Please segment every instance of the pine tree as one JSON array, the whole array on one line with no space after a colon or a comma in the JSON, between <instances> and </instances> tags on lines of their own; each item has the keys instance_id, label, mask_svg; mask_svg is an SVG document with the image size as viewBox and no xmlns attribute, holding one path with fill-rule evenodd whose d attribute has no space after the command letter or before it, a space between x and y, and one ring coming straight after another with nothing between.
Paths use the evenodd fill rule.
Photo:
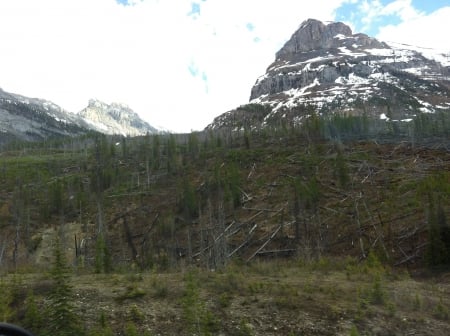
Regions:
<instances>
[{"instance_id":1,"label":"pine tree","mask_svg":"<svg viewBox=\"0 0 450 336\"><path fill-rule=\"evenodd\" d=\"M32 332L36 335L38 334L42 334L43 328L44 327L42 314L36 301L36 298L31 290L27 293L27 297L25 303L25 313L23 323L24 327Z\"/></svg>"},{"instance_id":2,"label":"pine tree","mask_svg":"<svg viewBox=\"0 0 450 336\"><path fill-rule=\"evenodd\" d=\"M49 335L72 336L78 336L83 335L73 302L74 297L72 287L70 283L70 276L69 271L59 239L57 239L55 244L54 253L54 259L51 271L51 277L53 281L53 288L48 298L47 321L47 330Z\"/></svg>"},{"instance_id":3,"label":"pine tree","mask_svg":"<svg viewBox=\"0 0 450 336\"><path fill-rule=\"evenodd\" d=\"M111 260L109 250L106 244L106 241L104 235L100 234L99 234L97 238L96 244L95 265L95 272L98 273L107 273L111 271Z\"/></svg>"},{"instance_id":4,"label":"pine tree","mask_svg":"<svg viewBox=\"0 0 450 336\"><path fill-rule=\"evenodd\" d=\"M340 186L345 189L348 185L350 181L349 170L346 160L343 153L342 154L342 150L338 149L337 156L335 160L335 174L338 180Z\"/></svg>"},{"instance_id":5,"label":"pine tree","mask_svg":"<svg viewBox=\"0 0 450 336\"><path fill-rule=\"evenodd\" d=\"M13 297L11 292L11 288L4 282L3 278L0 278L0 291L2 298L2 302L0 305L0 322L9 322L9 321L13 314L13 312L11 308L11 304L13 300Z\"/></svg>"},{"instance_id":6,"label":"pine tree","mask_svg":"<svg viewBox=\"0 0 450 336\"><path fill-rule=\"evenodd\" d=\"M435 198L429 193L429 203L428 226L428 245L426 257L429 266L441 266L450 264L450 259L448 255L450 242L448 241L449 231L446 221L445 213L441 205L440 199L439 198L437 208L435 205Z\"/></svg>"}]
</instances>

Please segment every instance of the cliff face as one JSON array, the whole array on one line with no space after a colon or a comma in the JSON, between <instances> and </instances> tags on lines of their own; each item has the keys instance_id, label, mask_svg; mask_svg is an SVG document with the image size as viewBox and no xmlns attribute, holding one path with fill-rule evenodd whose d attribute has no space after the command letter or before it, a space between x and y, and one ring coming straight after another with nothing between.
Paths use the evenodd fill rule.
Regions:
<instances>
[{"instance_id":1,"label":"cliff face","mask_svg":"<svg viewBox=\"0 0 450 336\"><path fill-rule=\"evenodd\" d=\"M278 60L295 62L308 60L309 55L304 53L314 51L319 52L328 49L336 49L344 45L351 46L350 39L358 40L359 45L376 48L380 48L385 46L384 44L363 34L358 34L353 36L350 27L340 22L336 22L325 24L317 20L309 19L301 24L300 28L295 32L289 41L287 41L283 48L276 53L276 59Z\"/></svg>"}]
</instances>

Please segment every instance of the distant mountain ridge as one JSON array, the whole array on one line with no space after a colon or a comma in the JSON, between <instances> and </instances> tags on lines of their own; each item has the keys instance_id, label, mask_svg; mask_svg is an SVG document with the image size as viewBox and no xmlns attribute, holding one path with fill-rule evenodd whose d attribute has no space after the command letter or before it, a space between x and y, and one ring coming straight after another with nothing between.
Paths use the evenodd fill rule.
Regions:
<instances>
[{"instance_id":1,"label":"distant mountain ridge","mask_svg":"<svg viewBox=\"0 0 450 336\"><path fill-rule=\"evenodd\" d=\"M0 143L8 142L14 140L34 141L59 136L70 136L81 135L90 129L88 125L81 119L75 115L67 112L57 105L47 100L32 98L6 92L0 89Z\"/></svg>"},{"instance_id":2,"label":"distant mountain ridge","mask_svg":"<svg viewBox=\"0 0 450 336\"><path fill-rule=\"evenodd\" d=\"M251 90L250 104L263 104L268 108L258 111L259 115L249 116L247 112L246 118L252 120L251 127L261 127L283 121L295 124L301 123L303 119L312 109L323 115L339 113L350 115L363 115L407 122L420 113L433 113L439 111L450 111L450 64L443 55L436 55L436 60L424 57L422 53L409 46L397 44L390 45L363 34L354 34L348 26L340 22L325 23L311 18L302 23L298 29L276 54L275 60L267 69L265 74L257 79ZM226 127L239 128L242 110L238 108L216 118L206 129L215 129Z\"/></svg>"},{"instance_id":3,"label":"distant mountain ridge","mask_svg":"<svg viewBox=\"0 0 450 336\"><path fill-rule=\"evenodd\" d=\"M126 105L125 104L115 103L107 104L95 99L91 99L87 107L77 114L94 129L100 132L108 134L120 134L126 136L134 136L143 135L149 133L158 133L157 129L141 119L138 114Z\"/></svg>"},{"instance_id":4,"label":"distant mountain ridge","mask_svg":"<svg viewBox=\"0 0 450 336\"><path fill-rule=\"evenodd\" d=\"M108 104L95 100L90 100L88 106L78 113L71 113L50 101L42 99L26 97L18 94L8 93L0 88L0 144L15 140L36 141L59 136L77 136L91 131L95 131L106 134L118 134L126 136L136 136L160 132L156 128L141 119L137 113L125 105L116 103Z\"/></svg>"}]
</instances>

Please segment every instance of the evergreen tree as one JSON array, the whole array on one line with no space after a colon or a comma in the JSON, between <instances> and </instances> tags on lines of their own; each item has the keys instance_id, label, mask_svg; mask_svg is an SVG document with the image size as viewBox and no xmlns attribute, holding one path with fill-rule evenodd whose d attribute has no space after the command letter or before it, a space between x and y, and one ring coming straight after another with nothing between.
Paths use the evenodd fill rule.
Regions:
<instances>
[{"instance_id":1,"label":"evergreen tree","mask_svg":"<svg viewBox=\"0 0 450 336\"><path fill-rule=\"evenodd\" d=\"M27 295L25 303L25 313L23 322L23 326L30 331L36 335L43 333L44 322L42 314L40 310L36 301L36 298L32 291L30 290Z\"/></svg>"},{"instance_id":2,"label":"evergreen tree","mask_svg":"<svg viewBox=\"0 0 450 336\"><path fill-rule=\"evenodd\" d=\"M435 266L450 265L450 258L449 254L450 250L449 231L446 221L446 216L439 199L437 207L435 205L435 199L433 195L429 195L429 203L428 226L428 245L426 257L429 266Z\"/></svg>"},{"instance_id":3,"label":"evergreen tree","mask_svg":"<svg viewBox=\"0 0 450 336\"><path fill-rule=\"evenodd\" d=\"M73 291L70 282L70 276L69 271L59 239L57 239L55 243L54 254L54 259L51 271L51 277L53 281L53 287L48 299L47 320L47 330L49 335L72 336L78 336L83 335L83 331L80 326L79 320L73 303Z\"/></svg>"},{"instance_id":4,"label":"evergreen tree","mask_svg":"<svg viewBox=\"0 0 450 336\"><path fill-rule=\"evenodd\" d=\"M98 273L107 273L111 271L111 261L109 249L108 249L104 235L100 233L97 238L96 243L95 266L95 272Z\"/></svg>"},{"instance_id":5,"label":"evergreen tree","mask_svg":"<svg viewBox=\"0 0 450 336\"><path fill-rule=\"evenodd\" d=\"M13 312L11 308L11 304L13 300L13 296L12 295L11 290L8 285L4 282L3 278L0 278L0 291L2 298L2 304L0 304L0 322L9 322L11 317L13 316Z\"/></svg>"},{"instance_id":6,"label":"evergreen tree","mask_svg":"<svg viewBox=\"0 0 450 336\"><path fill-rule=\"evenodd\" d=\"M349 170L346 160L343 153L341 149L338 149L337 156L335 160L335 170L334 174L335 174L338 180L340 186L345 189L348 185L350 181Z\"/></svg>"}]
</instances>

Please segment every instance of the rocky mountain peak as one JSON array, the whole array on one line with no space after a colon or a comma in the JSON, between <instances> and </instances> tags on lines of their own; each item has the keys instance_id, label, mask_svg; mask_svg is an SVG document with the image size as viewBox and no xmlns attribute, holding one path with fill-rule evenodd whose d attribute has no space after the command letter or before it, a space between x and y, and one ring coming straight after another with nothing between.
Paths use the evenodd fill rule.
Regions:
<instances>
[{"instance_id":1,"label":"rocky mountain peak","mask_svg":"<svg viewBox=\"0 0 450 336\"><path fill-rule=\"evenodd\" d=\"M151 126L140 118L137 113L125 104L119 103L115 103L108 104L97 99L90 99L86 108L79 112L79 115L88 123L98 131L109 134L119 134L135 136L158 132L158 130Z\"/></svg>"},{"instance_id":2,"label":"rocky mountain peak","mask_svg":"<svg viewBox=\"0 0 450 336\"><path fill-rule=\"evenodd\" d=\"M337 49L341 47L351 47L355 45L362 47L373 48L385 48L386 44L380 42L364 34L359 33L353 35L351 28L342 22L334 22L324 23L315 19L308 19L302 23L298 29L279 51L276 54L276 59L275 63L284 62L297 62L311 58L311 52L316 53Z\"/></svg>"},{"instance_id":3,"label":"rocky mountain peak","mask_svg":"<svg viewBox=\"0 0 450 336\"><path fill-rule=\"evenodd\" d=\"M291 56L297 53L319 49L323 49L331 47L333 44L335 35L352 36L352 31L348 26L342 23L335 23L325 24L320 21L313 19L308 19L301 24L299 28L285 44L281 50L276 55L277 59Z\"/></svg>"}]
</instances>

